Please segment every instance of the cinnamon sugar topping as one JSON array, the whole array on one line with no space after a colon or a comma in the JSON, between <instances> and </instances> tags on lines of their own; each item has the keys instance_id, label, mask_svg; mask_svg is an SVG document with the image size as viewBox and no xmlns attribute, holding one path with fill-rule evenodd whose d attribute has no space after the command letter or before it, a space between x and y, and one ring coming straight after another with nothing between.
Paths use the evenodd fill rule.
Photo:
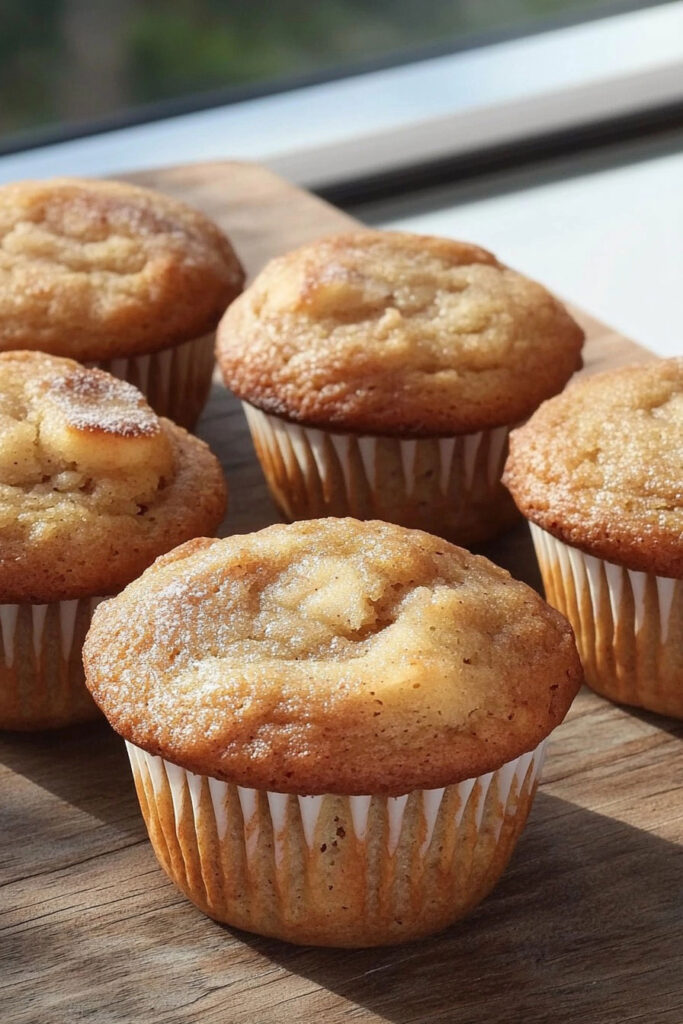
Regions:
<instances>
[{"instance_id":1,"label":"cinnamon sugar topping","mask_svg":"<svg viewBox=\"0 0 683 1024\"><path fill-rule=\"evenodd\" d=\"M144 400L141 394L133 385L96 369L79 368L64 376L55 378L48 391L49 397L59 403L68 422L73 428L84 431L97 431L129 438L156 435L160 430L158 418Z\"/></svg>"}]
</instances>

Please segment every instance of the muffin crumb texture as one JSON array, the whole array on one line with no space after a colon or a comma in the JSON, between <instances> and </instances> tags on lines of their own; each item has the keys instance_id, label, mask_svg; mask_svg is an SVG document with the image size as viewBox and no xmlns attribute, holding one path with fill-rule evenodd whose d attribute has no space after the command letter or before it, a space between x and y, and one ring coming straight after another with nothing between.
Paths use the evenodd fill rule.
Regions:
<instances>
[{"instance_id":1,"label":"muffin crumb texture","mask_svg":"<svg viewBox=\"0 0 683 1024\"><path fill-rule=\"evenodd\" d=\"M10 184L0 188L0 350L35 349L88 361L155 351L190 340L213 330L229 302L241 291L244 273L227 238L206 216L178 201L149 190L117 182L66 178Z\"/></svg>"},{"instance_id":2,"label":"muffin crumb texture","mask_svg":"<svg viewBox=\"0 0 683 1024\"><path fill-rule=\"evenodd\" d=\"M204 444L154 414L136 388L101 371L83 367L72 361L30 352L0 353L0 601L55 600L108 591L128 582L160 553L197 533L210 532L220 520L225 499L220 469ZM191 490L204 467L206 490L199 497Z\"/></svg>"},{"instance_id":3,"label":"muffin crumb texture","mask_svg":"<svg viewBox=\"0 0 683 1024\"><path fill-rule=\"evenodd\" d=\"M576 382L561 395L544 404L525 426L512 433L504 479L523 515L559 539L592 554L631 569L676 578L683 578L683 357L611 371Z\"/></svg>"},{"instance_id":4,"label":"muffin crumb texture","mask_svg":"<svg viewBox=\"0 0 683 1024\"><path fill-rule=\"evenodd\" d=\"M582 678L572 636L566 621L529 589L492 564L433 536L384 523L328 519L269 528L256 534L217 541L194 540L161 559L120 595L97 609L84 651L88 686L114 727L132 743L196 772L240 784L283 792L394 793L449 784L490 771L538 744L563 718Z\"/></svg>"},{"instance_id":5,"label":"muffin crumb texture","mask_svg":"<svg viewBox=\"0 0 683 1024\"><path fill-rule=\"evenodd\" d=\"M560 390L579 364L583 333L563 307L543 287L499 263L490 253L473 245L425 236L389 232L361 231L320 240L270 262L250 287L229 309L219 327L217 354L226 383L239 397L264 410L304 424L359 433L422 436L464 433L515 423L529 415L544 399Z\"/></svg>"}]
</instances>

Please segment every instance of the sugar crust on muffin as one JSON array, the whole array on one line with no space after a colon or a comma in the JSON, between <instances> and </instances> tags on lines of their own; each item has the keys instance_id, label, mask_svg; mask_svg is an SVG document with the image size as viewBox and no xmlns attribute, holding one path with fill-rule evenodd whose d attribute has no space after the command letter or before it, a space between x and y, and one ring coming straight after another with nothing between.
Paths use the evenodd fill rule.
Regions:
<instances>
[{"instance_id":1,"label":"sugar crust on muffin","mask_svg":"<svg viewBox=\"0 0 683 1024\"><path fill-rule=\"evenodd\" d=\"M526 425L512 433L504 480L524 516L567 544L630 569L683 579L683 357L608 371L573 383L564 393L543 404Z\"/></svg>"},{"instance_id":2,"label":"sugar crust on muffin","mask_svg":"<svg viewBox=\"0 0 683 1024\"><path fill-rule=\"evenodd\" d=\"M499 263L492 254L476 246L428 236L378 231L358 231L317 241L271 261L242 296L233 303L218 327L217 357L227 384L239 397L266 411L303 424L360 433L424 436L471 432L520 421L551 395L559 391L581 363L582 331L561 304L540 285Z\"/></svg>"},{"instance_id":3,"label":"sugar crust on muffin","mask_svg":"<svg viewBox=\"0 0 683 1024\"><path fill-rule=\"evenodd\" d=\"M228 239L207 217L178 200L126 183L58 177L44 181L25 181L0 187L0 350L35 349L84 360L95 360L151 352L194 339L213 330L229 302L241 291L245 275Z\"/></svg>"},{"instance_id":4,"label":"sugar crust on muffin","mask_svg":"<svg viewBox=\"0 0 683 1024\"><path fill-rule=\"evenodd\" d=\"M562 720L581 682L581 671L570 626L533 591L490 562L428 534L385 523L339 518L272 526L253 535L190 542L163 557L117 597L97 608L84 650L87 685L113 727L134 744L193 771L243 785L284 792L395 793L443 786L490 771L536 746Z\"/></svg>"},{"instance_id":5,"label":"sugar crust on muffin","mask_svg":"<svg viewBox=\"0 0 683 1024\"><path fill-rule=\"evenodd\" d=\"M220 466L206 445L169 421L156 416L133 386L96 369L86 369L74 361L32 352L0 353L0 602L61 600L117 590L139 574L157 555L194 536L214 532L225 510L226 488Z\"/></svg>"}]
</instances>

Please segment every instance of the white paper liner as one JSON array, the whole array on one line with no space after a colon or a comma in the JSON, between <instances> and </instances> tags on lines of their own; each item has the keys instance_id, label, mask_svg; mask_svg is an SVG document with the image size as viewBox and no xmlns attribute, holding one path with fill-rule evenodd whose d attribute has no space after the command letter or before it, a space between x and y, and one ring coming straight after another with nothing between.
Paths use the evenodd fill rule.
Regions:
<instances>
[{"instance_id":1,"label":"white paper liner","mask_svg":"<svg viewBox=\"0 0 683 1024\"><path fill-rule=\"evenodd\" d=\"M136 386L145 396L152 407L159 415L164 416L186 427L192 427L198 419L209 392L214 364L215 332L207 334L176 346L155 352L97 361L88 363Z\"/></svg>"},{"instance_id":2,"label":"white paper liner","mask_svg":"<svg viewBox=\"0 0 683 1024\"><path fill-rule=\"evenodd\" d=\"M250 789L195 774L127 743L129 757L151 838L159 860L174 881L212 917L258 931L258 909L249 905L249 891L266 921L287 915L281 905L293 877L292 849L300 849L294 873L299 885L314 887L323 852L337 846L336 836L356 839L339 879L330 874L330 887L344 888L344 877L375 879L381 865L410 865L413 878L425 881L424 899L432 892L428 872L438 861L441 884L449 878L448 864L466 856L467 867L454 877L454 901L463 901L469 878L484 876L490 863L499 864L494 878L483 888L488 892L502 871L524 820L544 762L545 740L538 747L488 774L444 788L417 791L397 797L316 795L301 796ZM365 891L365 915L378 897ZM225 897L231 887L239 894L239 906ZM271 892L274 905L263 910L263 899ZM335 892L335 899L354 900L352 885L346 897ZM406 895L397 884L397 908ZM444 875L444 847L451 851ZM279 934L271 922L266 933Z\"/></svg>"},{"instance_id":3,"label":"white paper liner","mask_svg":"<svg viewBox=\"0 0 683 1024\"><path fill-rule=\"evenodd\" d=\"M461 525L465 533L482 529L480 540L492 535L515 515L500 481L506 457L509 426L455 436L418 439L400 439L329 432L296 424L265 413L244 401L243 407L262 466L276 501L290 519L322 514L351 515L362 519L372 515L438 532L439 518L456 534ZM387 457L397 451L402 480L393 479L390 496L386 492ZM490 529L480 526L489 517L493 517ZM502 504L504 512L498 517L495 510Z\"/></svg>"},{"instance_id":4,"label":"white paper liner","mask_svg":"<svg viewBox=\"0 0 683 1024\"><path fill-rule=\"evenodd\" d=\"M683 581L632 570L586 553L561 541L531 522L531 534L542 574L548 600L568 618L575 632L588 683L600 692L617 700L677 715L683 706L683 680L679 679L672 703L666 693L669 646L680 627Z\"/></svg>"},{"instance_id":5,"label":"white paper liner","mask_svg":"<svg viewBox=\"0 0 683 1024\"><path fill-rule=\"evenodd\" d=\"M102 597L91 597L44 604L0 604L0 728L39 728L65 724L93 716L97 713L84 684L80 653L83 640L93 612Z\"/></svg>"}]
</instances>

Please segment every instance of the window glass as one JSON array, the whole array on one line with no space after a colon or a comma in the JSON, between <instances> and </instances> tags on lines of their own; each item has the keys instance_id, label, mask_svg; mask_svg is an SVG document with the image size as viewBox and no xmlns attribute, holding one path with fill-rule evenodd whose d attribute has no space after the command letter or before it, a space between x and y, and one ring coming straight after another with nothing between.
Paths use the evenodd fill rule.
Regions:
<instances>
[{"instance_id":1,"label":"window glass","mask_svg":"<svg viewBox=\"0 0 683 1024\"><path fill-rule=\"evenodd\" d=\"M254 87L275 89L306 76L333 76L354 70L368 61L405 61L422 48L459 46L488 33L525 32L554 19L580 19L645 5L602 0L367 0L2 0L0 7L0 137L29 130L84 123L137 110L164 101L216 102L210 91Z\"/></svg>"}]
</instances>

